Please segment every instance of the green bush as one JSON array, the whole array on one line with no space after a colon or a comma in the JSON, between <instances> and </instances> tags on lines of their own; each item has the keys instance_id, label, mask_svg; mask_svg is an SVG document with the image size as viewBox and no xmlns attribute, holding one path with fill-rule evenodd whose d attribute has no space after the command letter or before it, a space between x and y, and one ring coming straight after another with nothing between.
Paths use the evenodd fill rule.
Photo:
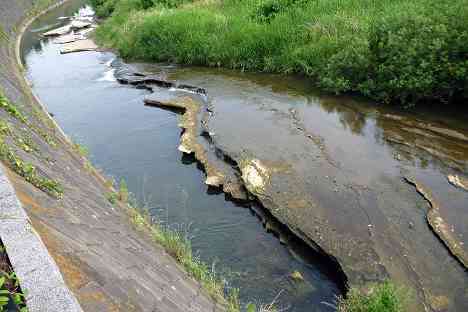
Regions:
<instances>
[{"instance_id":1,"label":"green bush","mask_svg":"<svg viewBox=\"0 0 468 312\"><path fill-rule=\"evenodd\" d=\"M430 102L458 103L467 98L467 55L468 7L465 0L448 1L402 0L318 0L314 1L296 0L246 0L202 1L187 5L185 0L145 0L146 5L142 6L142 0L92 0L99 3L97 9L112 7L116 11L97 31L98 41L119 51L123 57L151 61L166 61L197 65L218 66L248 70L283 73L299 73L307 76L322 89L336 93L355 92L363 94L379 101L406 104Z\"/></svg>"},{"instance_id":2,"label":"green bush","mask_svg":"<svg viewBox=\"0 0 468 312\"><path fill-rule=\"evenodd\" d=\"M99 17L107 17L111 15L114 11L116 6L119 2L119 0L90 0L91 5L95 8L96 14Z\"/></svg>"}]
</instances>

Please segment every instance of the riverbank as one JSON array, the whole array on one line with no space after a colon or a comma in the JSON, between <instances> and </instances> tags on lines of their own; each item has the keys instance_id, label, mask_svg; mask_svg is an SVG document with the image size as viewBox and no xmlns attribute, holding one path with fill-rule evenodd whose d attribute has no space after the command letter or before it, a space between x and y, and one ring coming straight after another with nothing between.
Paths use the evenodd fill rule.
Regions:
<instances>
[{"instance_id":1,"label":"riverbank","mask_svg":"<svg viewBox=\"0 0 468 312\"><path fill-rule=\"evenodd\" d=\"M41 12L32 1L12 2L0 3L1 38L0 55L0 87L5 97L1 104L0 117L6 126L2 128L2 161L7 166L2 170L1 217L1 237L13 267L20 280L29 311L150 311L161 309L165 311L190 311L224 310L223 306L213 302L197 282L188 276L162 247L152 242L150 233L136 229L126 208L121 205L112 205L106 197L111 190L101 174L88 165L87 160L82 157L33 94L24 78L18 52L27 18ZM62 16L73 14L77 9L67 2L55 10Z\"/></svg>"},{"instance_id":2,"label":"riverbank","mask_svg":"<svg viewBox=\"0 0 468 312\"><path fill-rule=\"evenodd\" d=\"M359 93L381 102L389 102L406 105L423 104L430 102L445 103L459 106L467 96L466 83L468 68L465 61L468 11L465 1L425 1L421 0L405 1L297 1L293 0L207 1L128 1L94 0L98 13L108 18L99 29L96 37L102 44L117 49L123 58L151 61L164 61L185 64L232 68L249 71L253 71L301 74L307 76L320 88L335 93Z\"/></svg>"}]
</instances>

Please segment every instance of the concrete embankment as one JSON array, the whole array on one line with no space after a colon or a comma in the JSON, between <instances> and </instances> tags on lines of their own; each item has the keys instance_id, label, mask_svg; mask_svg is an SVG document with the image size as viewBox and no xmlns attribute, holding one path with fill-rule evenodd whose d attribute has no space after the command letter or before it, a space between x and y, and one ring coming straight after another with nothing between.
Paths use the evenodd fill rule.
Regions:
<instances>
[{"instance_id":1,"label":"concrete embankment","mask_svg":"<svg viewBox=\"0 0 468 312\"><path fill-rule=\"evenodd\" d=\"M14 269L22 281L21 285L26 293L30 311L147 311L210 311L221 309L208 298L197 283L187 276L170 256L144 233L137 231L133 226L124 207L111 205L106 197L110 190L102 176L87 165L86 160L76 152L71 143L32 94L20 68L18 53L18 40L30 12L35 9L33 0L19 1L1 1L0 6L0 88L8 100L21 111L21 117L10 110L0 108L0 120L5 121L9 130L3 141L13 159L5 159L1 179L2 192L0 196L1 212L1 228L0 237L5 245ZM55 197L45 192L52 186L60 185L61 192Z\"/></svg>"}]
</instances>

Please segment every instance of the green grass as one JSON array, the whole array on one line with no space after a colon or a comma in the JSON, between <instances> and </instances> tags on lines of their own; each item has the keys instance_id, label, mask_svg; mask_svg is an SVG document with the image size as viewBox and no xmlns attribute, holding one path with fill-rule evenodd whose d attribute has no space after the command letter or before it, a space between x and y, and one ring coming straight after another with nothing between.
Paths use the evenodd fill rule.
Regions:
<instances>
[{"instance_id":1,"label":"green grass","mask_svg":"<svg viewBox=\"0 0 468 312\"><path fill-rule=\"evenodd\" d=\"M36 167L32 164L23 160L7 142L7 138L10 137L13 144L28 153L34 152L39 153L39 149L29 135L25 134L21 136L15 134L10 125L4 120L0 120L0 160L10 167L13 171L24 178L28 182L52 196L56 198L61 198L63 194L63 188L59 182L42 176L37 173ZM5 110L12 118L16 119L30 128L37 132L38 127L33 127L23 113L15 106L0 92L0 108Z\"/></svg>"},{"instance_id":2,"label":"green grass","mask_svg":"<svg viewBox=\"0 0 468 312\"><path fill-rule=\"evenodd\" d=\"M236 312L240 311L239 293L237 289L232 289L226 293L225 281L218 275L207 265L197 257L193 255L190 241L183 233L169 229L153 222L148 212L143 209L138 208L134 200L129 200L129 192L125 180L121 179L118 192L114 191L109 192L106 196L109 202L114 205L119 202L129 208L130 216L133 224L140 230L148 232L154 241L164 247L167 252L182 266L189 275L199 282L211 297L217 302L226 306L228 312Z\"/></svg>"},{"instance_id":3,"label":"green grass","mask_svg":"<svg viewBox=\"0 0 468 312\"><path fill-rule=\"evenodd\" d=\"M225 281L218 275L205 263L197 257L193 255L190 240L180 232L163 227L157 223L152 222L147 212L129 205L131 218L133 223L138 229L148 231L154 241L164 247L167 252L180 264L189 275L199 282L211 298L216 302L225 306L228 312L236 312L240 311L239 293L237 289L231 289L226 293ZM120 195L109 196L113 203Z\"/></svg>"},{"instance_id":4,"label":"green grass","mask_svg":"<svg viewBox=\"0 0 468 312\"><path fill-rule=\"evenodd\" d=\"M357 289L353 288L348 292L346 299L341 298L338 302L337 312L406 312L406 305L408 298L403 289L397 287L389 281L387 281L380 284L371 285L368 292L366 293Z\"/></svg>"},{"instance_id":5,"label":"green grass","mask_svg":"<svg viewBox=\"0 0 468 312\"><path fill-rule=\"evenodd\" d=\"M97 31L96 38L102 44L116 49L125 58L153 61L166 61L187 64L224 67L266 72L295 73L306 75L320 88L336 93L357 92L380 101L409 104L431 101L446 103L459 103L468 97L468 44L468 0L316 0L312 1L298 0L204 0L200 1L166 0L91 0L100 15L109 17Z\"/></svg>"}]
</instances>

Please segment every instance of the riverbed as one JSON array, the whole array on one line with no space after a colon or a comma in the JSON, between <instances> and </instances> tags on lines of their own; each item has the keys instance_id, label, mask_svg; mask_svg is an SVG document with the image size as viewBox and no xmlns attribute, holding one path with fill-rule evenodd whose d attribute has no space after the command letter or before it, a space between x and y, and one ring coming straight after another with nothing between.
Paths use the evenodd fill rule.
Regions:
<instances>
[{"instance_id":1,"label":"riverbed","mask_svg":"<svg viewBox=\"0 0 468 312\"><path fill-rule=\"evenodd\" d=\"M448 176L465 177L468 170L468 131L466 117L423 111L393 109L353 97L334 97L318 93L307 80L296 77L246 73L217 69L190 68L167 64L131 64L131 68L145 74L202 88L207 94L193 96L205 109L201 117L206 124L200 138L213 161L227 163L226 169L248 189L251 200L239 202L216 188L205 185L205 173L195 158L178 151L181 132L178 113L144 105L144 98L182 98L184 91L153 87L154 92L118 83L116 72L126 66L111 52L88 52L60 55L60 46L39 36L43 31L64 24L58 17L71 15L82 6L83 1L70 1L64 6L40 18L31 26L23 44L23 54L29 79L34 91L67 134L89 148L91 161L118 182L123 177L140 204L166 226L187 233L197 254L228 280L230 286L240 288L242 302L254 301L268 303L277 298L280 306L292 311L330 311L344 281L337 268L345 273L350 285L357 286L369 281L379 281L389 277L415 290L416 304L430 306L436 310L461 311L468 306L466 271L427 222L428 202L407 179L414 181L428 189L437 200L441 217L449 227L450 233L465 253L468 230L468 192L448 182ZM249 187L248 168L266 173L261 188ZM299 272L303 280L293 278L295 272ZM278 228L274 236L267 232L273 228ZM289 227L290 231L274 224L280 223ZM334 259L338 261L339 267L329 261Z\"/></svg>"},{"instance_id":2,"label":"riverbed","mask_svg":"<svg viewBox=\"0 0 468 312\"><path fill-rule=\"evenodd\" d=\"M185 156L176 149L179 144L180 130L177 125L177 113L144 106L143 99L149 92L117 84L109 64L117 57L111 53L90 52L60 55L59 46L39 36L46 26L58 28L57 17L72 15L82 4L78 1L70 1L65 6L42 17L32 25L23 43L23 51L28 77L35 92L66 133L76 141L89 149L91 161L106 174L114 177L117 182L124 178L131 191L146 208L161 221L174 229L186 232L191 238L193 250L207 263L213 264L213 269L228 280L231 287L240 287L242 302L270 303L277 295L281 306L288 307L290 311L310 311L307 307L314 306L316 311L331 311L330 307L320 302L333 302L336 295L340 294L333 272L329 272L327 265L318 260L300 243L294 245L295 250L281 244L278 238L267 232L259 220L249 208L225 197L225 195L204 185L203 173L192 158ZM304 278L304 282L296 282L289 275L295 271L299 271Z\"/></svg>"}]
</instances>

